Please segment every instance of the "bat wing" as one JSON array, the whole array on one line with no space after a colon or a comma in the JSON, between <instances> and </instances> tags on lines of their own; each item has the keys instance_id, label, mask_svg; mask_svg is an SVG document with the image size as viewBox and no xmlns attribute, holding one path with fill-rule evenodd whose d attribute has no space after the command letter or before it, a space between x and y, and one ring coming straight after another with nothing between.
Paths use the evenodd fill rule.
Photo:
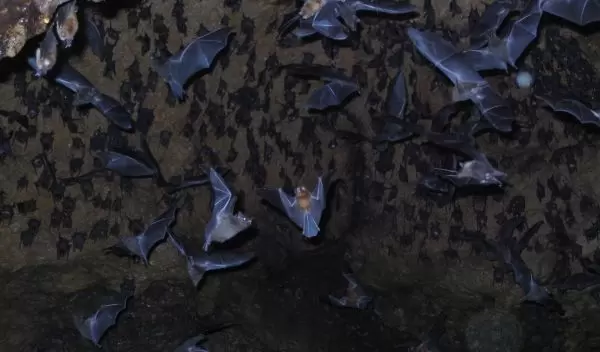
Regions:
<instances>
[{"instance_id":1,"label":"bat wing","mask_svg":"<svg viewBox=\"0 0 600 352\"><path fill-rule=\"evenodd\" d=\"M512 131L512 126L515 120L511 111L504 100L496 93L492 89L488 83L477 88L476 89L476 93L471 95L471 99L475 104L479 110L482 116L495 130L506 133Z\"/></svg>"},{"instance_id":2,"label":"bat wing","mask_svg":"<svg viewBox=\"0 0 600 352\"><path fill-rule=\"evenodd\" d=\"M600 3L594 0L549 0L544 2L543 7L543 11L562 18L578 25L583 26L600 20Z\"/></svg>"},{"instance_id":3,"label":"bat wing","mask_svg":"<svg viewBox=\"0 0 600 352\"><path fill-rule=\"evenodd\" d=\"M210 171L209 177L213 191L212 218L223 213L230 212L233 210L234 202L233 203L234 198L230 190L223 179L215 169L211 168Z\"/></svg>"},{"instance_id":4,"label":"bat wing","mask_svg":"<svg viewBox=\"0 0 600 352\"><path fill-rule=\"evenodd\" d=\"M172 219L160 219L160 220L152 222L146 229L139 239L139 246L145 262L147 263L149 254L157 243L163 240L172 221Z\"/></svg>"},{"instance_id":5,"label":"bat wing","mask_svg":"<svg viewBox=\"0 0 600 352\"><path fill-rule=\"evenodd\" d=\"M282 201L282 196L281 198L280 192L286 194L281 188L262 188L257 190L257 194L268 203L287 216L288 215L288 211L286 207L286 202Z\"/></svg>"},{"instance_id":6,"label":"bat wing","mask_svg":"<svg viewBox=\"0 0 600 352\"><path fill-rule=\"evenodd\" d=\"M59 67L58 64L55 69L51 74L50 78L54 80L57 83L76 93L83 88L95 89L92 83L82 74L66 62L62 62ZM33 60L33 64L35 65L35 58L31 58L27 60L29 61Z\"/></svg>"},{"instance_id":7,"label":"bat wing","mask_svg":"<svg viewBox=\"0 0 600 352\"><path fill-rule=\"evenodd\" d=\"M112 123L119 127L121 129L125 131L132 131L134 126L133 125L134 123L130 113L115 99L105 94L99 93L92 102L95 107Z\"/></svg>"},{"instance_id":8,"label":"bat wing","mask_svg":"<svg viewBox=\"0 0 600 352\"><path fill-rule=\"evenodd\" d=\"M427 134L428 141L440 147L450 149L456 152L464 154L472 159L476 159L479 153L475 147L473 139L465 135L460 134L456 133L436 133L432 132Z\"/></svg>"},{"instance_id":9,"label":"bat wing","mask_svg":"<svg viewBox=\"0 0 600 352\"><path fill-rule=\"evenodd\" d=\"M538 97L542 99L553 111L558 112L566 113L573 116L582 124L588 124L595 125L600 127L600 116L591 109L584 104L576 100L568 99L559 100L555 102L547 97Z\"/></svg>"},{"instance_id":10,"label":"bat wing","mask_svg":"<svg viewBox=\"0 0 600 352\"><path fill-rule=\"evenodd\" d=\"M167 232L169 240L171 243L177 250L181 255L186 256L187 256L187 252L185 248L181 242L177 240L175 236L171 230L169 229L168 228Z\"/></svg>"},{"instance_id":11,"label":"bat wing","mask_svg":"<svg viewBox=\"0 0 600 352\"><path fill-rule=\"evenodd\" d=\"M495 0L492 4L488 5L482 14L481 17L471 31L470 42L471 49L477 49L481 48L487 44L490 37L494 36L509 14L515 10L515 5L513 1L509 0Z\"/></svg>"},{"instance_id":12,"label":"bat wing","mask_svg":"<svg viewBox=\"0 0 600 352\"><path fill-rule=\"evenodd\" d=\"M101 21L97 23L94 21L94 17L92 12L87 10L84 12L84 16L83 27L87 43L94 54L101 60L103 60L105 55L105 44L104 39L105 31L103 25Z\"/></svg>"},{"instance_id":13,"label":"bat wing","mask_svg":"<svg viewBox=\"0 0 600 352\"><path fill-rule=\"evenodd\" d=\"M311 204L310 213L314 219L317 224L321 221L322 214L326 207L327 195L323 181L323 177L319 177L315 188L311 194Z\"/></svg>"},{"instance_id":14,"label":"bat wing","mask_svg":"<svg viewBox=\"0 0 600 352\"><path fill-rule=\"evenodd\" d=\"M156 169L146 164L144 161L130 153L111 151L104 151L97 154L102 161L104 168L115 172L124 177L153 177L156 173Z\"/></svg>"},{"instance_id":15,"label":"bat wing","mask_svg":"<svg viewBox=\"0 0 600 352\"><path fill-rule=\"evenodd\" d=\"M400 4L388 2L387 3L383 3L367 1L352 1L349 5L355 12L361 11L365 11L381 13L390 14L398 14L417 13L418 9L414 5L408 4Z\"/></svg>"},{"instance_id":16,"label":"bat wing","mask_svg":"<svg viewBox=\"0 0 600 352\"><path fill-rule=\"evenodd\" d=\"M464 63L469 65L472 69L478 72L482 71L491 70L502 70L506 71L508 67L505 61L487 48L480 49L471 49L461 52L460 55L461 58Z\"/></svg>"},{"instance_id":17,"label":"bat wing","mask_svg":"<svg viewBox=\"0 0 600 352\"><path fill-rule=\"evenodd\" d=\"M93 318L93 323L90 325L91 329L91 335L95 343L98 343L109 328L110 328L116 324L118 316L126 307L126 300L125 303L116 303L104 305L100 307Z\"/></svg>"},{"instance_id":18,"label":"bat wing","mask_svg":"<svg viewBox=\"0 0 600 352\"><path fill-rule=\"evenodd\" d=\"M205 336L201 334L201 335L196 336L189 339L184 342L178 347L176 348L174 352L207 352L209 351L205 349L196 345L199 343L206 340L206 336Z\"/></svg>"},{"instance_id":19,"label":"bat wing","mask_svg":"<svg viewBox=\"0 0 600 352\"><path fill-rule=\"evenodd\" d=\"M479 74L468 66L463 63L461 59L460 54L454 45L444 39L439 35L433 32L418 30L410 27L407 32L410 39L419 52L429 60L434 66L440 70L452 81L454 85L465 84L478 84L485 82Z\"/></svg>"},{"instance_id":20,"label":"bat wing","mask_svg":"<svg viewBox=\"0 0 600 352\"><path fill-rule=\"evenodd\" d=\"M538 30L539 23L543 13L539 5L539 0L532 0L527 9L512 25L512 27L508 35L504 40L505 42L508 62L514 67L516 67L516 62L529 45L536 39Z\"/></svg>"},{"instance_id":21,"label":"bat wing","mask_svg":"<svg viewBox=\"0 0 600 352\"><path fill-rule=\"evenodd\" d=\"M220 251L208 254L204 253L199 257L194 259L195 264L202 267L206 271L214 271L237 267L243 265L256 257L254 253L248 252L246 253L230 251Z\"/></svg>"},{"instance_id":22,"label":"bat wing","mask_svg":"<svg viewBox=\"0 0 600 352\"><path fill-rule=\"evenodd\" d=\"M314 17L312 23L312 27L319 33L328 38L335 40L344 40L348 38L348 33L345 26L337 19L340 15L339 8L339 3L335 0L330 2L326 2L318 13Z\"/></svg>"},{"instance_id":23,"label":"bat wing","mask_svg":"<svg viewBox=\"0 0 600 352\"><path fill-rule=\"evenodd\" d=\"M313 27L313 20L311 19L301 19L298 23L298 25L292 32L296 37L301 38L309 37L318 33Z\"/></svg>"},{"instance_id":24,"label":"bat wing","mask_svg":"<svg viewBox=\"0 0 600 352\"><path fill-rule=\"evenodd\" d=\"M339 81L333 81L314 91L310 96L306 104L305 105L307 109L322 110L335 106L341 105L353 94L359 91L359 87L354 83Z\"/></svg>"},{"instance_id":25,"label":"bat wing","mask_svg":"<svg viewBox=\"0 0 600 352\"><path fill-rule=\"evenodd\" d=\"M208 69L217 55L227 46L229 37L232 33L229 28L223 28L208 33L197 38L180 51L168 59L165 64L168 72L167 80L173 92L181 98L183 95L183 87L189 78L201 70ZM160 72L167 74L164 69Z\"/></svg>"},{"instance_id":26,"label":"bat wing","mask_svg":"<svg viewBox=\"0 0 600 352\"><path fill-rule=\"evenodd\" d=\"M388 90L387 103L387 113L392 116L399 117L403 117L406 106L407 101L406 99L407 95L404 75L402 71L400 71L395 78L392 83L392 84Z\"/></svg>"}]
</instances>

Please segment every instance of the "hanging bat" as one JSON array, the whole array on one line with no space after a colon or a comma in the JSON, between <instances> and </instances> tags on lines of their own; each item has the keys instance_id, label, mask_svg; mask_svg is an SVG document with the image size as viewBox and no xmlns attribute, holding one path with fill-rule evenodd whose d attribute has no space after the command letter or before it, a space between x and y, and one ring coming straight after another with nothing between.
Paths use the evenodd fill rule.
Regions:
<instances>
[{"instance_id":1,"label":"hanging bat","mask_svg":"<svg viewBox=\"0 0 600 352\"><path fill-rule=\"evenodd\" d=\"M84 12L83 21L83 29L87 44L90 48L93 54L97 56L102 62L105 57L106 48L104 40L105 36L105 29L102 20L96 21L94 18L94 13L90 10L86 9Z\"/></svg>"},{"instance_id":2,"label":"hanging bat","mask_svg":"<svg viewBox=\"0 0 600 352\"><path fill-rule=\"evenodd\" d=\"M141 234L135 236L123 237L122 236L120 245L128 250L133 254L141 258L146 266L149 264L148 259L150 253L156 244L164 239L167 232L170 227L176 219L176 207L172 207L151 222Z\"/></svg>"},{"instance_id":3,"label":"hanging bat","mask_svg":"<svg viewBox=\"0 0 600 352\"><path fill-rule=\"evenodd\" d=\"M189 339L184 342L179 346L176 348L174 352L209 352L208 350L198 345L200 343L207 340L206 336L201 334L201 335L196 336Z\"/></svg>"},{"instance_id":4,"label":"hanging bat","mask_svg":"<svg viewBox=\"0 0 600 352\"><path fill-rule=\"evenodd\" d=\"M73 319L75 326L83 337L93 342L98 347L102 347L98 344L107 330L116 324L118 316L122 311L126 309L127 301L130 296L127 295L123 295L120 302L106 304L102 304L96 312L84 320L81 316L74 316Z\"/></svg>"},{"instance_id":5,"label":"hanging bat","mask_svg":"<svg viewBox=\"0 0 600 352\"><path fill-rule=\"evenodd\" d=\"M133 120L130 115L121 104L120 104L113 98L99 92L88 79L66 62L62 62L60 66L56 68L48 78L65 87L75 93L73 104L79 106L91 104L99 110L109 121L125 131L133 131ZM36 58L29 58L28 62L33 69L37 70Z\"/></svg>"},{"instance_id":6,"label":"hanging bat","mask_svg":"<svg viewBox=\"0 0 600 352\"><path fill-rule=\"evenodd\" d=\"M475 50L467 50L462 55L464 62L475 67L474 70L479 71L494 69L507 70L506 64L510 64L514 68L516 68L516 62L531 43L536 39L538 30L539 23L543 14L540 4L541 0L532 0L518 19L513 22L509 33L503 38L499 38L494 34L489 38L487 47Z\"/></svg>"},{"instance_id":7,"label":"hanging bat","mask_svg":"<svg viewBox=\"0 0 600 352\"><path fill-rule=\"evenodd\" d=\"M329 82L322 87L314 91L310 96L305 106L307 109L322 110L343 104L352 94L356 93L360 94L360 87L348 77L345 76L342 71L336 70L332 68L320 65L289 64L282 67L286 69L293 75L316 77Z\"/></svg>"},{"instance_id":8,"label":"hanging bat","mask_svg":"<svg viewBox=\"0 0 600 352\"><path fill-rule=\"evenodd\" d=\"M186 257L188 274L196 288L207 272L223 270L242 266L255 258L254 253L248 252L240 252L228 250L222 250L210 252L201 252L197 256L184 247L184 246L175 236L171 230L168 230L169 240L182 256Z\"/></svg>"},{"instance_id":9,"label":"hanging bat","mask_svg":"<svg viewBox=\"0 0 600 352\"><path fill-rule=\"evenodd\" d=\"M72 44L72 42L79 28L79 22L77 17L77 13L78 9L76 0L70 0L70 1L62 5L57 9L56 14L56 33L65 48L69 48Z\"/></svg>"},{"instance_id":10,"label":"hanging bat","mask_svg":"<svg viewBox=\"0 0 600 352\"><path fill-rule=\"evenodd\" d=\"M185 97L184 87L187 81L198 72L205 69L209 69L216 56L227 46L229 37L233 32L228 28L223 28L208 33L197 38L177 53L164 60L153 59L153 67L169 86L171 91L179 100L183 100Z\"/></svg>"},{"instance_id":11,"label":"hanging bat","mask_svg":"<svg viewBox=\"0 0 600 352\"><path fill-rule=\"evenodd\" d=\"M550 108L555 112L559 112L566 113L573 116L583 125L594 125L600 128L600 111L592 109L577 100L569 99L552 99L549 97L537 96L537 98L541 100Z\"/></svg>"},{"instance_id":12,"label":"hanging bat","mask_svg":"<svg viewBox=\"0 0 600 352\"><path fill-rule=\"evenodd\" d=\"M214 168L210 168L209 177L213 191L212 210L211 218L206 226L204 236L205 240L203 248L207 252L212 242L224 243L234 237L239 233L249 228L252 223L252 219L243 214L242 212L234 213L234 209L237 198L233 195L231 191L227 186L224 180Z\"/></svg>"},{"instance_id":13,"label":"hanging bat","mask_svg":"<svg viewBox=\"0 0 600 352\"><path fill-rule=\"evenodd\" d=\"M366 309L373 300L373 297L369 296L366 292L358 283L353 275L348 273L344 273L343 276L348 282L348 286L346 290L346 295L340 298L336 297L332 295L327 295L331 303L332 304L339 307L344 307L362 309Z\"/></svg>"},{"instance_id":14,"label":"hanging bat","mask_svg":"<svg viewBox=\"0 0 600 352\"><path fill-rule=\"evenodd\" d=\"M306 37L317 33L334 40L344 40L348 38L348 31L356 31L358 23L361 23L356 12L364 11L397 15L417 12L417 8L409 4L379 3L368 1L352 0L346 1L324 0L306 0L296 16L291 17L282 24L279 30L280 37L284 34L292 27L298 23L298 27L293 33L300 38Z\"/></svg>"},{"instance_id":15,"label":"hanging bat","mask_svg":"<svg viewBox=\"0 0 600 352\"><path fill-rule=\"evenodd\" d=\"M35 52L35 57L28 59L30 66L34 69L36 77L44 76L55 67L58 54L58 41L53 30L54 22L46 31L44 38L40 43Z\"/></svg>"},{"instance_id":16,"label":"hanging bat","mask_svg":"<svg viewBox=\"0 0 600 352\"><path fill-rule=\"evenodd\" d=\"M467 64L462 59L456 48L450 43L437 34L427 31L422 31L412 28L408 28L408 35L416 49L449 78L455 87L453 93L455 101L471 100L477 107L485 119L497 130L501 132L511 132L514 120L509 108L501 97L493 91L489 83Z\"/></svg>"},{"instance_id":17,"label":"hanging bat","mask_svg":"<svg viewBox=\"0 0 600 352\"><path fill-rule=\"evenodd\" d=\"M543 11L564 19L580 26L585 26L593 22L596 22L600 20L600 5L595 1L561 0L545 0L542 4Z\"/></svg>"},{"instance_id":18,"label":"hanging bat","mask_svg":"<svg viewBox=\"0 0 600 352\"><path fill-rule=\"evenodd\" d=\"M407 95L404 75L402 71L400 71L392 82L388 92L386 103L386 109L388 114L392 116L400 118L403 117L407 102Z\"/></svg>"},{"instance_id":19,"label":"hanging bat","mask_svg":"<svg viewBox=\"0 0 600 352\"><path fill-rule=\"evenodd\" d=\"M470 49L479 49L483 47L488 43L489 39L495 36L497 32L504 22L508 15L516 10L516 2L512 0L496 0L486 7L479 20L470 32Z\"/></svg>"},{"instance_id":20,"label":"hanging bat","mask_svg":"<svg viewBox=\"0 0 600 352\"><path fill-rule=\"evenodd\" d=\"M258 195L270 204L281 211L300 228L302 229L302 233L305 237L310 238L317 236L320 231L319 225L324 209L325 211L327 196L322 177L319 176L316 187L311 193L305 186L300 186L295 189L295 194L292 196L288 194L281 188L274 189L264 188L258 190Z\"/></svg>"}]
</instances>

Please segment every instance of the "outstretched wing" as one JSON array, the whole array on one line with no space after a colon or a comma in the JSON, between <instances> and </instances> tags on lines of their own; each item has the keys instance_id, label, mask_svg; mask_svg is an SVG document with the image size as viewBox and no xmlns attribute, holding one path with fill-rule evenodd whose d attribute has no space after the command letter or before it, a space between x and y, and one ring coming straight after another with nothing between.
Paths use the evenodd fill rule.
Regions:
<instances>
[{"instance_id":1,"label":"outstretched wing","mask_svg":"<svg viewBox=\"0 0 600 352\"><path fill-rule=\"evenodd\" d=\"M215 169L211 168L209 176L213 193L212 218L225 212L231 211L233 205L233 200L234 198L230 190L223 179L220 175Z\"/></svg>"},{"instance_id":2,"label":"outstretched wing","mask_svg":"<svg viewBox=\"0 0 600 352\"><path fill-rule=\"evenodd\" d=\"M118 316L126 307L126 299L124 303L117 303L102 305L99 309L95 314L94 318L94 322L95 323L91 324L92 333L91 335L95 343L98 343L108 329L115 325L117 321Z\"/></svg>"},{"instance_id":3,"label":"outstretched wing","mask_svg":"<svg viewBox=\"0 0 600 352\"><path fill-rule=\"evenodd\" d=\"M197 38L180 51L168 59L164 64L168 72L158 70L162 73L169 76L164 77L168 82L174 93L178 95L183 92L183 87L189 78L201 70L208 69L217 55L227 46L229 37L232 33L229 28L223 28L208 33ZM182 98L182 96L177 97Z\"/></svg>"},{"instance_id":4,"label":"outstretched wing","mask_svg":"<svg viewBox=\"0 0 600 352\"><path fill-rule=\"evenodd\" d=\"M205 336L201 334L201 335L196 336L189 339L184 342L178 347L176 348L174 352L207 352L209 351L197 345L201 342L206 340L206 336Z\"/></svg>"},{"instance_id":5,"label":"outstretched wing","mask_svg":"<svg viewBox=\"0 0 600 352\"><path fill-rule=\"evenodd\" d=\"M415 13L419 12L416 6L407 3L401 4L390 2L383 2L361 1L359 0L350 2L349 6L355 11L366 11L389 14L395 15L400 14Z\"/></svg>"},{"instance_id":6,"label":"outstretched wing","mask_svg":"<svg viewBox=\"0 0 600 352\"><path fill-rule=\"evenodd\" d=\"M305 105L307 109L322 110L343 104L352 94L356 93L359 89L358 85L354 83L342 81L333 81L317 89L310 95Z\"/></svg>"},{"instance_id":7,"label":"outstretched wing","mask_svg":"<svg viewBox=\"0 0 600 352\"><path fill-rule=\"evenodd\" d=\"M548 0L542 5L543 11L547 12L581 26L584 26L590 23L595 22L600 20L600 2L593 0Z\"/></svg>"},{"instance_id":8,"label":"outstretched wing","mask_svg":"<svg viewBox=\"0 0 600 352\"><path fill-rule=\"evenodd\" d=\"M402 71L400 71L395 78L392 83L388 91L388 93L386 105L388 114L399 118L403 116L407 101L406 100L407 93L406 92L405 80L404 75Z\"/></svg>"},{"instance_id":9,"label":"outstretched wing","mask_svg":"<svg viewBox=\"0 0 600 352\"><path fill-rule=\"evenodd\" d=\"M323 182L323 178L319 177L315 188L311 194L311 204L310 213L318 225L321 219L322 214L326 207L327 196Z\"/></svg>"},{"instance_id":10,"label":"outstretched wing","mask_svg":"<svg viewBox=\"0 0 600 352\"><path fill-rule=\"evenodd\" d=\"M168 229L173 219L160 219L160 220L152 222L141 236L139 240L139 247L145 261L146 262L151 251L158 242L162 241L165 237Z\"/></svg>"},{"instance_id":11,"label":"outstretched wing","mask_svg":"<svg viewBox=\"0 0 600 352\"><path fill-rule=\"evenodd\" d=\"M526 10L512 25L510 32L506 38L504 39L508 55L508 62L515 68L516 62L529 45L536 39L538 30L539 23L543 13L540 7L540 0L532 0Z\"/></svg>"},{"instance_id":12,"label":"outstretched wing","mask_svg":"<svg viewBox=\"0 0 600 352\"><path fill-rule=\"evenodd\" d=\"M573 116L582 124L591 124L600 127L600 117L595 114L593 110L592 110L584 104L576 100L570 99L565 99L554 102L549 98L545 97L538 97L542 100L550 107L553 111L558 112L566 113Z\"/></svg>"},{"instance_id":13,"label":"outstretched wing","mask_svg":"<svg viewBox=\"0 0 600 352\"><path fill-rule=\"evenodd\" d=\"M134 122L132 118L130 113L126 110L122 104L112 97L102 93L99 93L97 97L91 102L103 115L106 118L112 123L121 129L125 131L132 131L134 126Z\"/></svg>"},{"instance_id":14,"label":"outstretched wing","mask_svg":"<svg viewBox=\"0 0 600 352\"><path fill-rule=\"evenodd\" d=\"M344 40L348 38L348 33L346 28L339 19L340 14L339 9L339 1L330 1L325 3L319 12L314 17L312 23L312 27L319 33L328 38L335 40Z\"/></svg>"},{"instance_id":15,"label":"outstretched wing","mask_svg":"<svg viewBox=\"0 0 600 352\"><path fill-rule=\"evenodd\" d=\"M470 49L479 49L486 45L491 37L494 36L510 13L516 9L516 2L511 0L496 0L486 7L480 18L471 31L470 38Z\"/></svg>"}]
</instances>

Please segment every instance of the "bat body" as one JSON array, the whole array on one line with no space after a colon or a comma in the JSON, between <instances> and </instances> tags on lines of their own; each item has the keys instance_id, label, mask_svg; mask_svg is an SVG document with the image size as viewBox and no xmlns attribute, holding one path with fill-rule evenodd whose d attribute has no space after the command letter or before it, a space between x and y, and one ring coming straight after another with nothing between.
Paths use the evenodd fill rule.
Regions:
<instances>
[{"instance_id":1,"label":"bat body","mask_svg":"<svg viewBox=\"0 0 600 352\"><path fill-rule=\"evenodd\" d=\"M359 86L348 77L345 76L342 72L325 66L317 65L301 65L293 64L284 66L293 75L316 77L328 82L327 84L313 92L309 97L305 106L307 109L322 110L343 104L351 95L360 91Z\"/></svg>"},{"instance_id":2,"label":"bat body","mask_svg":"<svg viewBox=\"0 0 600 352\"><path fill-rule=\"evenodd\" d=\"M56 62L58 54L58 42L53 30L51 25L47 30L43 40L41 42L35 52L35 57L29 60L29 63L35 71L36 78L37 77L45 76L54 66Z\"/></svg>"},{"instance_id":3,"label":"bat body","mask_svg":"<svg viewBox=\"0 0 600 352\"><path fill-rule=\"evenodd\" d=\"M98 91L89 80L78 71L66 62L64 62L52 72L51 79L75 93L73 104L79 106L91 104L99 110L109 121L117 126L122 130L129 131L133 130L133 120L130 115L124 108L124 107L113 98ZM28 62L33 69L37 70L36 58L29 58Z\"/></svg>"},{"instance_id":4,"label":"bat body","mask_svg":"<svg viewBox=\"0 0 600 352\"><path fill-rule=\"evenodd\" d=\"M455 87L454 94L454 101L471 100L477 107L485 119L497 130L501 132L511 132L514 119L510 110L503 99L493 91L490 85L478 73L465 63L455 47L436 33L409 28L408 33L409 37L419 52L448 77Z\"/></svg>"},{"instance_id":5,"label":"bat body","mask_svg":"<svg viewBox=\"0 0 600 352\"><path fill-rule=\"evenodd\" d=\"M206 226L204 236L205 240L203 248L207 252L212 242L223 243L234 237L239 233L245 230L251 226L252 220L241 212L234 213L234 209L237 198L232 193L223 179L215 169L211 168L209 174L211 185L213 191L212 212L211 218Z\"/></svg>"},{"instance_id":6,"label":"bat body","mask_svg":"<svg viewBox=\"0 0 600 352\"><path fill-rule=\"evenodd\" d=\"M123 150L119 152L115 151L103 151L97 154L101 160L105 169L115 172L124 177L140 178L147 177L152 177L156 175L158 171L155 167L132 152Z\"/></svg>"},{"instance_id":7,"label":"bat body","mask_svg":"<svg viewBox=\"0 0 600 352\"><path fill-rule=\"evenodd\" d=\"M141 258L147 266L148 264L148 255L157 243L163 240L169 228L175 220L176 214L176 208L172 207L158 217L139 235L121 238L121 245L131 252L133 254Z\"/></svg>"},{"instance_id":8,"label":"bat body","mask_svg":"<svg viewBox=\"0 0 600 352\"><path fill-rule=\"evenodd\" d=\"M185 96L184 89L185 84L193 75L202 70L210 68L216 56L227 46L229 38L232 33L229 28L223 28L208 33L195 39L184 48L161 63L153 59L153 65L159 75L162 76L169 86L171 91L178 99L183 100Z\"/></svg>"},{"instance_id":9,"label":"bat body","mask_svg":"<svg viewBox=\"0 0 600 352\"><path fill-rule=\"evenodd\" d=\"M405 81L403 72L399 72L395 78L392 82L391 86L388 91L386 106L387 113L392 116L400 118L404 116L405 108L406 110L407 98L406 100L407 95Z\"/></svg>"},{"instance_id":10,"label":"bat body","mask_svg":"<svg viewBox=\"0 0 600 352\"><path fill-rule=\"evenodd\" d=\"M297 187L293 196L286 193L282 188L274 189L263 189L259 190L259 196L286 214L288 218L301 228L305 237L310 238L317 236L320 231L319 225L323 212L326 207L326 193L322 178L319 176L316 188L311 192L304 186Z\"/></svg>"},{"instance_id":11,"label":"bat body","mask_svg":"<svg viewBox=\"0 0 600 352\"><path fill-rule=\"evenodd\" d=\"M347 39L350 31L355 32L360 21L356 12L363 11L391 14L404 14L418 12L415 6L408 4L378 3L369 1L351 0L306 0L300 10L298 14L283 24L280 29L280 35L297 23L298 27L293 32L297 37L302 38L314 35L318 33L328 38L335 40L343 40Z\"/></svg>"},{"instance_id":12,"label":"bat body","mask_svg":"<svg viewBox=\"0 0 600 352\"><path fill-rule=\"evenodd\" d=\"M471 31L470 40L470 49L480 49L488 43L489 39L495 36L498 30L502 25L509 14L516 10L516 2L511 0L495 0L494 2L487 6L479 20Z\"/></svg>"},{"instance_id":13,"label":"bat body","mask_svg":"<svg viewBox=\"0 0 600 352\"><path fill-rule=\"evenodd\" d=\"M246 252L247 253L232 251L222 250L211 252L202 252L198 255L194 255L181 244L175 237L171 231L168 231L170 241L178 251L182 255L186 257L188 275L196 287L204 277L207 272L221 270L238 267L243 265L255 258L254 253Z\"/></svg>"},{"instance_id":14,"label":"bat body","mask_svg":"<svg viewBox=\"0 0 600 352\"><path fill-rule=\"evenodd\" d=\"M96 22L94 18L93 12L86 9L83 17L84 21L83 24L83 28L87 44L95 55L101 60L104 60L106 48L104 40L105 34L105 30L102 21Z\"/></svg>"},{"instance_id":15,"label":"bat body","mask_svg":"<svg viewBox=\"0 0 600 352\"><path fill-rule=\"evenodd\" d=\"M348 282L348 286L346 291L346 295L340 298L330 295L328 297L331 303L332 304L339 307L344 307L362 309L366 309L373 300L373 297L369 296L365 291L358 283L352 274L344 273L343 276Z\"/></svg>"},{"instance_id":16,"label":"bat body","mask_svg":"<svg viewBox=\"0 0 600 352\"><path fill-rule=\"evenodd\" d=\"M419 182L419 186L425 189L430 192L434 193L443 194L449 194L453 192L453 188L450 182L439 176L434 173L428 174L421 178Z\"/></svg>"},{"instance_id":17,"label":"bat body","mask_svg":"<svg viewBox=\"0 0 600 352\"><path fill-rule=\"evenodd\" d=\"M594 125L600 128L600 111L591 109L584 104L576 100L570 99L562 99L558 100L547 97L537 97L543 101L543 102L555 112L559 112L566 113L575 117L582 125Z\"/></svg>"},{"instance_id":18,"label":"bat body","mask_svg":"<svg viewBox=\"0 0 600 352\"><path fill-rule=\"evenodd\" d=\"M580 26L584 26L593 22L600 21L600 5L597 1L591 0L545 0L542 5L543 11L562 18Z\"/></svg>"},{"instance_id":19,"label":"bat body","mask_svg":"<svg viewBox=\"0 0 600 352\"><path fill-rule=\"evenodd\" d=\"M507 70L506 62L516 68L516 62L531 43L536 39L538 30L539 23L543 14L540 2L544 0L532 0L529 5L517 20L513 22L509 34L504 38L499 38L494 34L489 38L487 47L482 49L466 51L463 55L463 59L468 63L475 66L475 70L479 71L493 69Z\"/></svg>"},{"instance_id":20,"label":"bat body","mask_svg":"<svg viewBox=\"0 0 600 352\"><path fill-rule=\"evenodd\" d=\"M79 22L77 16L77 11L78 9L76 0L70 0L70 1L62 5L57 9L56 16L56 33L65 48L69 48L72 44L72 42L79 28Z\"/></svg>"},{"instance_id":21,"label":"bat body","mask_svg":"<svg viewBox=\"0 0 600 352\"><path fill-rule=\"evenodd\" d=\"M117 302L101 305L95 313L85 319L79 316L74 316L73 320L76 327L83 337L93 342L98 347L100 347L99 342L109 328L115 325L119 314L126 309L127 303L129 296L123 296L121 302Z\"/></svg>"},{"instance_id":22,"label":"bat body","mask_svg":"<svg viewBox=\"0 0 600 352\"><path fill-rule=\"evenodd\" d=\"M198 335L198 336L190 338L184 342L173 351L176 352L208 352L208 350L200 346L198 346L199 343L204 341L206 340L206 336L202 335Z\"/></svg>"}]
</instances>

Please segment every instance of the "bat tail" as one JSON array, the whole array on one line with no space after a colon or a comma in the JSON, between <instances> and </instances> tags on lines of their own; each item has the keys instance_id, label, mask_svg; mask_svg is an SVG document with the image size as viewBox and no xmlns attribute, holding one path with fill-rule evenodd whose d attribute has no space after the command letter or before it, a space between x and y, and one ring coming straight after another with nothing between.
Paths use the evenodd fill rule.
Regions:
<instances>
[{"instance_id":1,"label":"bat tail","mask_svg":"<svg viewBox=\"0 0 600 352\"><path fill-rule=\"evenodd\" d=\"M317 236L320 230L320 229L316 220L313 215L307 212L304 216L304 219L303 234L305 237L310 238Z\"/></svg>"}]
</instances>

